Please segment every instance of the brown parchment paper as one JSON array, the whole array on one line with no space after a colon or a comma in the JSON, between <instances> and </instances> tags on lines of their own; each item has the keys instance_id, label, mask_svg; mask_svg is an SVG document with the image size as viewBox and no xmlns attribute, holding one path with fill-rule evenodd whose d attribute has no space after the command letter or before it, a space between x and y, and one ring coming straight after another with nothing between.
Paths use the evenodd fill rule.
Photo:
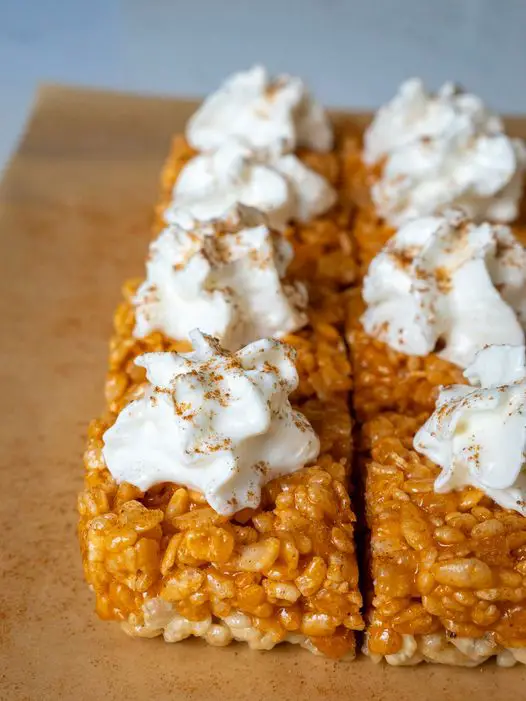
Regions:
<instances>
[{"instance_id":1,"label":"brown parchment paper","mask_svg":"<svg viewBox=\"0 0 526 701\"><path fill-rule=\"evenodd\" d=\"M46 86L39 92L28 128L0 188L0 700L70 700L245 700L340 699L420 701L464 699L522 701L526 698L526 668L500 670L493 663L475 671L434 666L400 669L376 666L361 656L355 663L331 662L288 645L267 653L253 652L239 644L222 649L209 648L197 640L171 645L155 640L133 640L123 634L117 624L101 622L93 614L93 599L82 579L76 536L76 494L83 478L81 456L87 422L103 408L102 389L111 319L123 279L141 273L159 174L172 132L181 130L193 107L192 103ZM526 136L526 121L514 120L511 129Z\"/></svg>"}]
</instances>

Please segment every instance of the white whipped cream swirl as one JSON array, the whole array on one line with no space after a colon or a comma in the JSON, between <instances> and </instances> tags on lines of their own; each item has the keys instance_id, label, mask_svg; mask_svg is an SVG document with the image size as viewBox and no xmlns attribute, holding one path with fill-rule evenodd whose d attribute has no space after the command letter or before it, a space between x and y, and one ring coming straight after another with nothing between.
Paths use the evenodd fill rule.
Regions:
<instances>
[{"instance_id":1,"label":"white whipped cream swirl","mask_svg":"<svg viewBox=\"0 0 526 701\"><path fill-rule=\"evenodd\" d=\"M136 358L136 364L145 367L149 384L143 397L130 403L122 410L113 426L105 432L103 454L108 470L118 482L126 481L144 490L163 482L171 482L201 491L212 508L221 514L230 515L246 507L256 508L260 504L261 487L275 478L297 471L317 458L319 450L319 440L305 417L291 407L288 396L298 385L293 349L273 339L259 340L232 354L220 347L216 340L195 330L190 336L195 351L187 354L167 353L150 353Z\"/></svg>"},{"instance_id":2,"label":"white whipped cream swirl","mask_svg":"<svg viewBox=\"0 0 526 701\"><path fill-rule=\"evenodd\" d=\"M268 228L262 214L253 209L240 206L231 209L222 221L196 222L192 216L180 209L174 212L174 223L165 228L152 244L146 266L147 274L134 299L136 315L135 337L142 338L156 330L171 338L180 340L189 339L189 331L197 327L219 339L225 347L234 350L256 339L268 336L281 337L302 327L308 321L305 311L307 300L306 288L301 283L287 283L283 279L293 254L291 245L284 237Z\"/></svg>"},{"instance_id":3,"label":"white whipped cream swirl","mask_svg":"<svg viewBox=\"0 0 526 701\"><path fill-rule=\"evenodd\" d=\"M361 319L366 332L385 342L395 350L411 355L424 356L434 351L439 340L445 345L439 353L444 359L466 368L472 361L477 351L487 345L498 344L521 345L524 341L524 328L526 324L526 252L507 226L470 223L459 211L451 210L442 216L418 218L402 226L372 262L364 282L363 296L368 308Z\"/></svg>"},{"instance_id":4,"label":"white whipped cream swirl","mask_svg":"<svg viewBox=\"0 0 526 701\"><path fill-rule=\"evenodd\" d=\"M435 483L435 492L443 493L462 488L470 485L479 489L505 509L514 509L526 517L526 367L524 346L504 346L489 346L479 352L464 374L473 386L454 385L441 389L435 412L417 433L414 440L414 448L441 467L442 471Z\"/></svg>"},{"instance_id":5,"label":"white whipped cream swirl","mask_svg":"<svg viewBox=\"0 0 526 701\"><path fill-rule=\"evenodd\" d=\"M292 152L301 147L323 152L331 150L333 143L333 136L331 124L322 106L314 99L301 79L293 76L281 75L272 81L262 66L255 66L250 70L237 73L228 78L218 90L207 98L188 122L186 134L190 145L200 151L211 151L221 147L231 136L240 138L255 151L279 155Z\"/></svg>"},{"instance_id":6,"label":"white whipped cream swirl","mask_svg":"<svg viewBox=\"0 0 526 701\"><path fill-rule=\"evenodd\" d=\"M197 155L186 164L176 181L171 204L165 212L165 220L170 224L180 208L187 209L197 220L204 221L221 217L234 205L238 203L256 208L266 214L271 227L283 230L290 221L308 221L322 214L332 207L336 200L336 193L327 180L306 166L293 154L262 158L240 138L230 138L220 145L216 151Z\"/></svg>"},{"instance_id":7,"label":"white whipped cream swirl","mask_svg":"<svg viewBox=\"0 0 526 701\"><path fill-rule=\"evenodd\" d=\"M365 135L363 160L370 165L382 163L381 179L372 187L372 197L379 214L395 227L415 217L433 214L446 206L461 206L473 219L509 222L517 217L526 166L526 149L523 141L507 137L501 119L486 108L480 98L458 90L450 83L445 84L436 95L427 93L420 79L411 79L402 84L397 95L380 109Z\"/></svg>"}]
</instances>

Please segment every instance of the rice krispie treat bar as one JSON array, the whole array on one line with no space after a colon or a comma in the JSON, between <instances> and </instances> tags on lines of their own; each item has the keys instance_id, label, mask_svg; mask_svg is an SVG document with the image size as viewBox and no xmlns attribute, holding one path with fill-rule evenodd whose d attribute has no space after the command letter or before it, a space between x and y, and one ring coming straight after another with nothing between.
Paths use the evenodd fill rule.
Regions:
<instances>
[{"instance_id":1,"label":"rice krispie treat bar","mask_svg":"<svg viewBox=\"0 0 526 701\"><path fill-rule=\"evenodd\" d=\"M383 658L391 665L412 665L424 661L469 666L477 665L493 656L502 667L526 661L526 485L523 474L525 378L524 346L491 346L480 352L465 374L473 386L457 385L442 390L433 416L385 413L364 424L362 431L368 450L365 466L367 519L370 530L371 577L374 584L370 605L366 650L375 661Z\"/></svg>"},{"instance_id":2,"label":"rice krispie treat bar","mask_svg":"<svg viewBox=\"0 0 526 701\"><path fill-rule=\"evenodd\" d=\"M351 231L353 209L342 172L342 153L349 129L342 125L335 129L321 107L310 94L301 80L292 76L281 76L271 81L263 68L257 66L227 80L218 91L209 97L189 122L185 135L175 135L161 177L161 195L156 211L154 234L158 234L172 219L172 214L180 208L188 208L199 218L209 219L237 202L257 208L266 213L271 227L281 229L295 248L290 270L293 276L307 282L317 294L326 289L341 289L353 283L356 277ZM201 202L210 200L210 192L214 192L213 203L203 208Z\"/></svg>"},{"instance_id":3,"label":"rice krispie treat bar","mask_svg":"<svg viewBox=\"0 0 526 701\"><path fill-rule=\"evenodd\" d=\"M353 283L357 275L351 231L354 208L342 182L341 151L346 132L341 128L335 132L333 149L323 152L300 148L294 152L302 164L325 180L338 195L337 201L324 213L307 220L288 221L284 227L284 233L294 246L294 258L290 267L291 274L296 278L309 281L313 294L319 294L327 289L342 289ZM165 163L161 177L161 193L154 224L154 235L162 230L167 222L166 211L174 200L174 194L177 190L177 179L189 161L199 154L189 146L186 136L176 135L173 139L170 152Z\"/></svg>"},{"instance_id":4,"label":"rice krispie treat bar","mask_svg":"<svg viewBox=\"0 0 526 701\"><path fill-rule=\"evenodd\" d=\"M274 340L258 341L233 354L221 348L214 339L194 333L192 354L149 353L137 360L147 369L147 383L140 398L91 425L85 458L86 486L79 499L81 545L86 579L95 592L97 611L102 618L119 620L130 635L153 637L162 634L167 642L177 642L190 636L202 637L211 645L225 645L234 640L246 641L253 649L270 649L283 640L300 644L311 651L337 658L355 655L355 631L363 628L354 539L354 517L347 487L350 450L350 418L344 401L326 406L308 401L303 414L291 408L287 395L297 387L293 350Z\"/></svg>"},{"instance_id":5,"label":"rice krispie treat bar","mask_svg":"<svg viewBox=\"0 0 526 701\"><path fill-rule=\"evenodd\" d=\"M358 419L371 418L382 412L394 410L411 415L433 410L439 386L463 382L462 372L472 360L477 351L489 344L522 344L526 322L526 251L507 226L484 223L476 225L458 210L450 210L439 216L417 218L401 227L371 263L361 290L353 290L348 295L348 340L352 357L355 389L353 400Z\"/></svg>"},{"instance_id":6,"label":"rice krispie treat bar","mask_svg":"<svg viewBox=\"0 0 526 701\"><path fill-rule=\"evenodd\" d=\"M415 217L432 215L448 207L461 207L473 220L507 223L516 221L519 215L526 159L526 151L523 141L507 137L502 120L487 108L480 98L447 83L435 94L428 93L420 79L411 79L402 84L394 98L378 111L372 123L365 132L363 142L356 139L347 139L343 171L347 189L357 208L352 229L362 275L366 272L370 262L399 227ZM524 241L524 226L518 226L516 235Z\"/></svg>"},{"instance_id":7,"label":"rice krispie treat bar","mask_svg":"<svg viewBox=\"0 0 526 701\"><path fill-rule=\"evenodd\" d=\"M190 349L188 334L196 326L210 333L232 348L268 335L282 337L296 349L300 384L295 396L297 400L316 397L325 402L336 396L346 397L352 386L350 363L343 335L345 308L339 292L333 291L313 302L303 283L293 279L284 268L292 256L292 249L282 235L269 229L257 210L234 207L225 221L205 224L190 221L188 226L171 224L151 245L144 282L128 281L123 288L124 300L117 308L114 319L114 333L110 342L109 371L106 384L106 397L110 410L116 411L139 391L145 372L135 364L135 358L146 352Z\"/></svg>"}]
</instances>

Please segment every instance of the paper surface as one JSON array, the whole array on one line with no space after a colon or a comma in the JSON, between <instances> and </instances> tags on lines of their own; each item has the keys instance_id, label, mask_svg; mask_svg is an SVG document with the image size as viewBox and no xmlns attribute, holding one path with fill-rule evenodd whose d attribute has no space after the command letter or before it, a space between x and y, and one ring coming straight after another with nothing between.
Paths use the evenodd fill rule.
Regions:
<instances>
[{"instance_id":1,"label":"paper surface","mask_svg":"<svg viewBox=\"0 0 526 701\"><path fill-rule=\"evenodd\" d=\"M190 103L53 87L46 87L39 94L28 130L0 185L0 356L0 696L1 700L98 700L271 701L353 699L369 701L493 700L520 701L526 694L526 667L500 670L493 663L475 671L435 666L401 669L375 665L363 657L352 663L327 661L288 644L267 653L252 652L240 643L218 650L195 640L176 644L128 638L117 624L99 621L93 612L93 598L83 580L76 536L76 495L83 481L82 454L87 423L103 409L102 392L112 315L120 297L120 284L128 277L141 274L162 161L167 154L171 133L181 130L194 105ZM513 121L512 130L526 136L526 122Z\"/></svg>"}]
</instances>

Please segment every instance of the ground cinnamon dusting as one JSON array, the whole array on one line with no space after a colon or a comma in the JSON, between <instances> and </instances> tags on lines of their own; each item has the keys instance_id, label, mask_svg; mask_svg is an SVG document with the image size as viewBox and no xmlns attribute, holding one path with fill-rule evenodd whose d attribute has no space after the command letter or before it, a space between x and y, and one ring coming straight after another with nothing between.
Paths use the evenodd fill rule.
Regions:
<instances>
[{"instance_id":1,"label":"ground cinnamon dusting","mask_svg":"<svg viewBox=\"0 0 526 701\"><path fill-rule=\"evenodd\" d=\"M441 293L446 294L450 293L453 287L452 281L452 277L450 271L445 267L437 267L434 272L436 282L438 288Z\"/></svg>"}]
</instances>

